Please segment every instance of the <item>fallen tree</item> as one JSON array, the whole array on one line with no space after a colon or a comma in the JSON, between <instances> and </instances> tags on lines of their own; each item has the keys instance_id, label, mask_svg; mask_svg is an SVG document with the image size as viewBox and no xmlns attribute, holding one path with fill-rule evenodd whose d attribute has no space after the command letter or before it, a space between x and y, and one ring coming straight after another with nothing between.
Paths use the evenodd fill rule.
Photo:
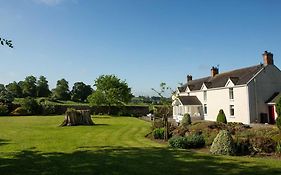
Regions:
<instances>
[{"instance_id":1,"label":"fallen tree","mask_svg":"<svg viewBox=\"0 0 281 175\"><path fill-rule=\"evenodd\" d=\"M60 126L69 126L86 125L94 125L94 123L91 118L90 111L91 110L82 110L68 109L65 114L66 114L65 118L63 122Z\"/></svg>"}]
</instances>

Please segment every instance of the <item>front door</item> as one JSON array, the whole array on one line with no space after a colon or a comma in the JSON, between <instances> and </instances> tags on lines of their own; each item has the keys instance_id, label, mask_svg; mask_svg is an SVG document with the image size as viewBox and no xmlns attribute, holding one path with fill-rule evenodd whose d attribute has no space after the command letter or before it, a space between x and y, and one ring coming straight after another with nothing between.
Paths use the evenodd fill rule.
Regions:
<instances>
[{"instance_id":1,"label":"front door","mask_svg":"<svg viewBox=\"0 0 281 175\"><path fill-rule=\"evenodd\" d=\"M274 106L268 106L269 114L269 124L274 124L275 122L275 113Z\"/></svg>"}]
</instances>

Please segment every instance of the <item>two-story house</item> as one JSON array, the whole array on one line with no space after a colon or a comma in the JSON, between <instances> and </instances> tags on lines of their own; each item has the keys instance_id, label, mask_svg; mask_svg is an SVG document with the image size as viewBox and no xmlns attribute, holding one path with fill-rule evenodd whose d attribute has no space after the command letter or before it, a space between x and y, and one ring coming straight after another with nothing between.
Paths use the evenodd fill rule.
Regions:
<instances>
[{"instance_id":1,"label":"two-story house","mask_svg":"<svg viewBox=\"0 0 281 175\"><path fill-rule=\"evenodd\" d=\"M189 113L193 117L199 117L205 120L215 121L220 108L224 110L228 122L241 122L247 124L257 122L270 123L274 123L276 118L275 103L281 95L279 93L281 90L281 71L274 65L273 54L269 52L265 51L263 55L263 64L248 67L220 73L217 67L212 67L210 76L193 80L191 75L187 75L187 82L182 86L177 88L176 95L173 96L173 118L179 122L185 113Z\"/></svg>"}]
</instances>

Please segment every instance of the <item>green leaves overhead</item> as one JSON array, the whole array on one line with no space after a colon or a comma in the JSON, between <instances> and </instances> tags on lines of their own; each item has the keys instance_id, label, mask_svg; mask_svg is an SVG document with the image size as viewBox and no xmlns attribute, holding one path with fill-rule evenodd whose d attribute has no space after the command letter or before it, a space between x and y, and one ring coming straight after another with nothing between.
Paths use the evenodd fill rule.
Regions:
<instances>
[{"instance_id":1,"label":"green leaves overhead","mask_svg":"<svg viewBox=\"0 0 281 175\"><path fill-rule=\"evenodd\" d=\"M11 48L13 48L14 47L12 43L12 40L8 40L0 37L0 41L1 45L4 45L2 46L6 45Z\"/></svg>"}]
</instances>

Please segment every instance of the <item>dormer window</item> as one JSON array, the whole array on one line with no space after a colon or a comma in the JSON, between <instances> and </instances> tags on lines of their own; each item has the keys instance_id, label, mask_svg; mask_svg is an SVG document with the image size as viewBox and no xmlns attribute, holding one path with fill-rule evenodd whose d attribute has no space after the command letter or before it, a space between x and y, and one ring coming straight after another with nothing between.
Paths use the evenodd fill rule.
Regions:
<instances>
[{"instance_id":1,"label":"dormer window","mask_svg":"<svg viewBox=\"0 0 281 175\"><path fill-rule=\"evenodd\" d=\"M231 100L235 99L234 98L233 88L229 88L229 99Z\"/></svg>"}]
</instances>

